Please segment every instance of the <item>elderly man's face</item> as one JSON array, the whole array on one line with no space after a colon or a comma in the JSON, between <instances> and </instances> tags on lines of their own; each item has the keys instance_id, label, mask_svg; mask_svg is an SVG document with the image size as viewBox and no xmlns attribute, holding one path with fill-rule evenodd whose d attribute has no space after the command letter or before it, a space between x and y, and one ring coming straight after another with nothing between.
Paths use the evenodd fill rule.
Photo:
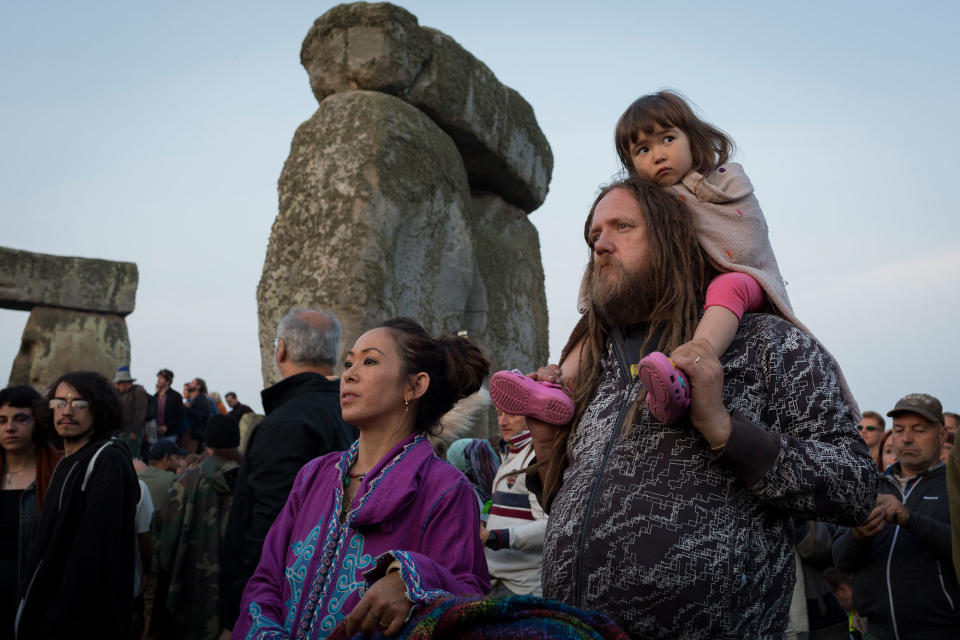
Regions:
<instances>
[{"instance_id":1,"label":"elderly man's face","mask_svg":"<svg viewBox=\"0 0 960 640\"><path fill-rule=\"evenodd\" d=\"M625 188L616 188L607 193L596 206L589 234L592 243L594 255L594 267L598 283L607 282L616 278L617 266L621 266L623 271L629 273L641 273L647 268L649 259L647 253L648 248L646 223L641 207L631 192Z\"/></svg>"},{"instance_id":2,"label":"elderly man's face","mask_svg":"<svg viewBox=\"0 0 960 640\"><path fill-rule=\"evenodd\" d=\"M502 439L508 441L527 430L526 417L519 415L508 414L498 409L496 411L498 418L498 425Z\"/></svg>"},{"instance_id":3,"label":"elderly man's face","mask_svg":"<svg viewBox=\"0 0 960 640\"><path fill-rule=\"evenodd\" d=\"M631 191L625 188L615 188L608 193L597 203L591 223L589 235L593 250L593 259L589 282L592 301L609 322L622 325L644 320L653 306L656 293L649 279L649 247L646 222L642 209Z\"/></svg>"},{"instance_id":4,"label":"elderly man's face","mask_svg":"<svg viewBox=\"0 0 960 640\"><path fill-rule=\"evenodd\" d=\"M893 418L893 429L895 434L898 457L902 467L915 473L922 472L934 464L939 460L945 433L943 426L915 413L905 412Z\"/></svg>"}]
</instances>

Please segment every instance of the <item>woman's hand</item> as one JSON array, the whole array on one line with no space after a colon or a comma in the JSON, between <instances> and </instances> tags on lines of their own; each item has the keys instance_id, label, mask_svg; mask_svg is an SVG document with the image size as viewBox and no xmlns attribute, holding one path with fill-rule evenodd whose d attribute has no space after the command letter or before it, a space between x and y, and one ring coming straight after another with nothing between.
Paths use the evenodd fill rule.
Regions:
<instances>
[{"instance_id":1,"label":"woman's hand","mask_svg":"<svg viewBox=\"0 0 960 640\"><path fill-rule=\"evenodd\" d=\"M712 447L716 448L725 445L730 436L732 425L730 415L723 401L723 370L719 360L709 342L704 339L695 339L677 347L670 355L676 366L685 372L690 383L691 399L689 414L693 426L699 430Z\"/></svg>"},{"instance_id":2,"label":"woman's hand","mask_svg":"<svg viewBox=\"0 0 960 640\"><path fill-rule=\"evenodd\" d=\"M368 636L376 629L388 636L395 634L402 628L413 604L407 599L405 586L398 571L391 571L373 583L356 606L344 620L348 638L358 632Z\"/></svg>"}]
</instances>

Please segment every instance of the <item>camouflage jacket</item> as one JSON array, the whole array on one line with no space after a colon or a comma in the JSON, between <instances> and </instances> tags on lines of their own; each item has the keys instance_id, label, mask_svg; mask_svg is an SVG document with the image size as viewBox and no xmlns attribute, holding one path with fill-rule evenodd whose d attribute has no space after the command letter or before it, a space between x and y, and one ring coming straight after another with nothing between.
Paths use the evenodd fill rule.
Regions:
<instances>
[{"instance_id":1,"label":"camouflage jacket","mask_svg":"<svg viewBox=\"0 0 960 640\"><path fill-rule=\"evenodd\" d=\"M186 471L174 480L168 492L167 499L157 511L152 524L152 534L155 546L154 566L158 576L158 590L156 598L155 612L165 610L166 615L157 616L159 620L167 619L173 637L196 639L216 638L219 632L217 605L219 585L218 551L228 520L234 485L239 467L236 462L210 457L203 460L199 467Z\"/></svg>"}]
</instances>

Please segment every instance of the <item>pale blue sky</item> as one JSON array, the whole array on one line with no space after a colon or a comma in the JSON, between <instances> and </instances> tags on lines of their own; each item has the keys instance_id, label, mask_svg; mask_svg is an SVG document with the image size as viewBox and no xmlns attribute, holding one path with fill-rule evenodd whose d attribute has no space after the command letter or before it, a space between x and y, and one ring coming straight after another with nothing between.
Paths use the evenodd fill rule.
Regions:
<instances>
[{"instance_id":1,"label":"pale blue sky","mask_svg":"<svg viewBox=\"0 0 960 640\"><path fill-rule=\"evenodd\" d=\"M725 2L651 3L467 2L404 2L421 23L448 33L531 103L553 149L555 166L547 202L530 217L539 230L546 276L553 359L574 322L576 289L585 252L581 237L582 221L599 185L618 171L611 133L618 115L637 96L664 87L677 89L694 101L706 118L733 135L767 217L771 237L796 313L837 356L862 407L885 411L907 392L924 391L939 396L947 409L960 409L954 374L960 355L955 326L959 314L960 246L955 199L946 192L957 170L960 50L955 39L960 5L949 2ZM42 252L135 261L141 272L136 311L129 317L134 375L151 387L155 370L168 366L177 373L176 386L199 374L217 391L236 390L243 401L259 409L260 376L255 293L276 208L276 183L294 131L318 107L298 58L301 41L315 18L333 5L319 2L170 2L140 7L129 2L0 4L0 245ZM0 368L12 365L27 314L0 310Z\"/></svg>"}]
</instances>

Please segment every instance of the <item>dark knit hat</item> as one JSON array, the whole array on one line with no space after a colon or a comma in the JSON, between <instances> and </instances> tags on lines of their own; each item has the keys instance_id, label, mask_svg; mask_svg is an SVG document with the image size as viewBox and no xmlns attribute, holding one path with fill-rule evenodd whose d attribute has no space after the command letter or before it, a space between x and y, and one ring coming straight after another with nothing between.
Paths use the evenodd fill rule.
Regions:
<instances>
[{"instance_id":1,"label":"dark knit hat","mask_svg":"<svg viewBox=\"0 0 960 640\"><path fill-rule=\"evenodd\" d=\"M210 418L208 424L207 422L205 443L208 447L216 449L225 449L238 448L240 441L239 425L232 419L226 416L218 414Z\"/></svg>"}]
</instances>

